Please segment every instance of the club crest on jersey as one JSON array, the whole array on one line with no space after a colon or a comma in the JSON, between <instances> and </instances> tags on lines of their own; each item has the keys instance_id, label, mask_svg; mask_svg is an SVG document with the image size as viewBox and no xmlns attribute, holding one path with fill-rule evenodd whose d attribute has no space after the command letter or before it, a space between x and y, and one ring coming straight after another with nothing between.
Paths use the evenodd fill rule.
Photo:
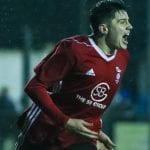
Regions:
<instances>
[{"instance_id":1,"label":"club crest on jersey","mask_svg":"<svg viewBox=\"0 0 150 150\"><path fill-rule=\"evenodd\" d=\"M121 70L117 65L116 68L116 76L115 83L118 84L121 76L120 73L121 75Z\"/></svg>"},{"instance_id":2,"label":"club crest on jersey","mask_svg":"<svg viewBox=\"0 0 150 150\"><path fill-rule=\"evenodd\" d=\"M91 99L94 101L101 102L105 100L107 98L108 94L107 94L110 89L110 87L107 83L103 82L100 83L93 88L91 92Z\"/></svg>"}]
</instances>

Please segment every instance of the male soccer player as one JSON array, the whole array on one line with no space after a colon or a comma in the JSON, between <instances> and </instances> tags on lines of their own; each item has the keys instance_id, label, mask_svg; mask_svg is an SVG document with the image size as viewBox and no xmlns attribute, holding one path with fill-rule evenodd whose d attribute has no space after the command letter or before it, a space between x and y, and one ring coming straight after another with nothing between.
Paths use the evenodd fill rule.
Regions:
<instances>
[{"instance_id":1,"label":"male soccer player","mask_svg":"<svg viewBox=\"0 0 150 150\"><path fill-rule=\"evenodd\" d=\"M25 91L33 101L33 103L22 115L19 120L19 124L21 131L16 146L16 150L51 150L50 146L57 141L60 145L59 149L74 150L84 149L84 145L88 145L85 150L112 150L115 146L108 136L102 131L102 121L101 117L110 104L119 86L128 62L129 56L127 48L128 42L128 37L132 28L129 19L126 7L123 1L119 0L100 0L90 11L90 25L93 31L92 35L86 36L75 36L61 40L55 47L53 52L46 57L39 63L35 69L35 76L26 84Z\"/></svg>"}]
</instances>

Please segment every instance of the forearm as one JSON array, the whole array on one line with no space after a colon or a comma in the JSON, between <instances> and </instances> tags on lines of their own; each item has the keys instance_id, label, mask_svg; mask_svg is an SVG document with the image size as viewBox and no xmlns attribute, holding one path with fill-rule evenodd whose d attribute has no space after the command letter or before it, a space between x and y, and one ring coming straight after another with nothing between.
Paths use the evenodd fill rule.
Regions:
<instances>
[{"instance_id":1,"label":"forearm","mask_svg":"<svg viewBox=\"0 0 150 150\"><path fill-rule=\"evenodd\" d=\"M61 111L60 110L55 104L50 96L47 92L46 87L42 84L38 82L36 78L33 78L27 85L25 88L25 91L28 95L36 104L40 106L41 109L52 119L53 119L56 124L60 126L64 126L68 120L70 118L67 116Z\"/></svg>"}]
</instances>

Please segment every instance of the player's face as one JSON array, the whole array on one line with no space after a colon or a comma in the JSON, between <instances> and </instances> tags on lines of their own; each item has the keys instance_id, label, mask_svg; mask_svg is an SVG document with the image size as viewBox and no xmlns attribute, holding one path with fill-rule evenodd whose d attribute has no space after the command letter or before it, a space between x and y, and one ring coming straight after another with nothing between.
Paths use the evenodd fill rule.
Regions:
<instances>
[{"instance_id":1,"label":"player's face","mask_svg":"<svg viewBox=\"0 0 150 150\"><path fill-rule=\"evenodd\" d=\"M106 39L107 43L111 50L112 49L126 49L128 44L128 37L132 28L132 25L130 24L128 15L126 11L120 10L122 11L119 11L115 13L115 17L112 20L108 26L108 33L106 37Z\"/></svg>"}]
</instances>

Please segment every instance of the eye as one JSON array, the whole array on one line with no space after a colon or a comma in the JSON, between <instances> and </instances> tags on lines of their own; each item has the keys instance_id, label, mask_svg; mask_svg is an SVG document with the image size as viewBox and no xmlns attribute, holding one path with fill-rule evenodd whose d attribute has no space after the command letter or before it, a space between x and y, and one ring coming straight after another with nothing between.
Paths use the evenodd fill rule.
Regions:
<instances>
[{"instance_id":1,"label":"eye","mask_svg":"<svg viewBox=\"0 0 150 150\"><path fill-rule=\"evenodd\" d=\"M120 20L120 24L125 25L127 24L127 21L125 20Z\"/></svg>"}]
</instances>

